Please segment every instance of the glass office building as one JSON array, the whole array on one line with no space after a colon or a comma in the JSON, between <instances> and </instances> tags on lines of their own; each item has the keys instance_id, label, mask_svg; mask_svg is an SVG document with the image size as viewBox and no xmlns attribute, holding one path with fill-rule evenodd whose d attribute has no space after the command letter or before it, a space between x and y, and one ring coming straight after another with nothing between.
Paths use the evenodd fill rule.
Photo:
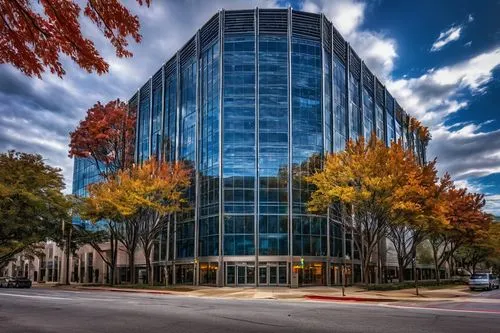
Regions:
<instances>
[{"instance_id":1,"label":"glass office building","mask_svg":"<svg viewBox=\"0 0 500 333\"><path fill-rule=\"evenodd\" d=\"M72 189L72 195L79 197L88 197L88 186L94 183L98 182L102 180L99 170L93 160L87 158L83 158L75 157L74 160L73 174ZM102 227L102 223L93 224L92 222L86 220L82 220L77 214L72 217L72 222L74 225L78 225L87 229L94 229Z\"/></svg>"},{"instance_id":2,"label":"glass office building","mask_svg":"<svg viewBox=\"0 0 500 333\"><path fill-rule=\"evenodd\" d=\"M328 285L340 283L340 262L349 254L349 275L354 282L359 274L359 259L350 235L342 235L341 227L324 216L310 214L305 207L312 189L301 177L308 173L307 160L344 149L346 141L375 133L389 144L391 140L402 138L409 145L408 117L395 100L328 20L323 15L300 12L289 9L256 9L218 12L135 93L128 106L137 112L136 161L141 162L153 155L169 161L182 160L194 168L193 183L187 195L193 209L176 217L159 239L154 252L154 259L159 277L165 269L169 283L228 286L243 285Z\"/></svg>"}]
</instances>

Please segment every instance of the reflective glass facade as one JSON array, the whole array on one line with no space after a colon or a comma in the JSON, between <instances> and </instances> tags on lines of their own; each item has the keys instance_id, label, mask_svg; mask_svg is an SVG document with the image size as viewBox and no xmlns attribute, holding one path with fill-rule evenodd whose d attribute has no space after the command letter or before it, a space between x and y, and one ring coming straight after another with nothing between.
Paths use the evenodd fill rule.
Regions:
<instances>
[{"instance_id":1,"label":"reflective glass facade","mask_svg":"<svg viewBox=\"0 0 500 333\"><path fill-rule=\"evenodd\" d=\"M192 186L186 193L192 209L177 216L161 237L155 257L156 265L164 266L171 275L171 282L216 285L291 285L294 271L298 276L298 283L304 285L337 283L338 264L345 253L352 258L352 272L356 272L359 254L352 244L352 235L343 234L339 225L323 216L309 214L305 206L313 189L302 177L312 171L311 160L318 168L325 153L343 151L347 140L369 135L373 132L388 142L405 134L404 111L395 111L395 101L330 23L323 16L284 9L221 11L212 17L133 97L138 113L136 158L139 162L153 155L169 161L183 160L193 168Z\"/></svg>"},{"instance_id":2,"label":"reflective glass facade","mask_svg":"<svg viewBox=\"0 0 500 333\"><path fill-rule=\"evenodd\" d=\"M86 158L79 158L75 157L74 162L73 174L72 189L72 194L78 197L88 197L88 186L94 183L99 182L102 178L99 170L96 166L94 161ZM86 228L93 228L94 226L90 221L86 221L75 215L72 219L72 223L76 225L80 225Z\"/></svg>"}]
</instances>

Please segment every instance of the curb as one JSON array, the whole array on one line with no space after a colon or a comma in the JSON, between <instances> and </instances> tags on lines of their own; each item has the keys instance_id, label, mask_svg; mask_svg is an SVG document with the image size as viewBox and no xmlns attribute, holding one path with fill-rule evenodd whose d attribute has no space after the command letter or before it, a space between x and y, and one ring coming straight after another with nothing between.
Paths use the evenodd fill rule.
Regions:
<instances>
[{"instance_id":1,"label":"curb","mask_svg":"<svg viewBox=\"0 0 500 333\"><path fill-rule=\"evenodd\" d=\"M168 291L154 290L142 290L119 288L107 288L87 287L77 287L73 289L80 290L103 291L114 292L135 293L159 294L168 295L172 295L173 293Z\"/></svg>"},{"instance_id":2,"label":"curb","mask_svg":"<svg viewBox=\"0 0 500 333\"><path fill-rule=\"evenodd\" d=\"M304 299L323 301L343 301L366 302L395 302L400 301L399 299L383 298L368 298L364 297L346 296L333 296L311 295L304 295Z\"/></svg>"}]
</instances>

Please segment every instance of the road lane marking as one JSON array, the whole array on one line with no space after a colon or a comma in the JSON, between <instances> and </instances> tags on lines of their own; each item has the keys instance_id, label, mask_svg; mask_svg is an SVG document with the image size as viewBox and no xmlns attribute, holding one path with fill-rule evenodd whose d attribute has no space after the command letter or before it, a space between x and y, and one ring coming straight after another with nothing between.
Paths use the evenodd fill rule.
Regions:
<instances>
[{"instance_id":1,"label":"road lane marking","mask_svg":"<svg viewBox=\"0 0 500 333\"><path fill-rule=\"evenodd\" d=\"M455 309L450 309L435 307L423 307L403 306L399 305L383 304L379 304L379 306L384 307L399 309L423 310L430 311L435 311L437 310L447 312L473 313L482 314L496 314L500 315L500 311L490 310L477 310Z\"/></svg>"},{"instance_id":2,"label":"road lane marking","mask_svg":"<svg viewBox=\"0 0 500 333\"><path fill-rule=\"evenodd\" d=\"M19 297L30 298L38 298L47 299L62 300L69 299L67 298L51 296L33 295L16 294L8 293L0 293L0 295L5 296Z\"/></svg>"},{"instance_id":3,"label":"road lane marking","mask_svg":"<svg viewBox=\"0 0 500 333\"><path fill-rule=\"evenodd\" d=\"M111 299L101 298L95 298L75 297L77 298L67 297L48 296L40 295L28 295L22 294L4 293L0 293L1 296L5 295L6 296L30 298L47 299L60 300L81 301L116 301L116 299L115 298Z\"/></svg>"}]
</instances>

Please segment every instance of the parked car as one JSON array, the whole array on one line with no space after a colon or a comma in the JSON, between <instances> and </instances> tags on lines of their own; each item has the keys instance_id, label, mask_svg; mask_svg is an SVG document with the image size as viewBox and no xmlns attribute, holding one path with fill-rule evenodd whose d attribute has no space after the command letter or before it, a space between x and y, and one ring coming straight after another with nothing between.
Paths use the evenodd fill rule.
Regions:
<instances>
[{"instance_id":1,"label":"parked car","mask_svg":"<svg viewBox=\"0 0 500 333\"><path fill-rule=\"evenodd\" d=\"M16 288L29 288L32 286L32 282L30 279L23 277L12 277L6 276L8 277L0 277L0 287L9 288L11 287Z\"/></svg>"},{"instance_id":2,"label":"parked car","mask_svg":"<svg viewBox=\"0 0 500 333\"><path fill-rule=\"evenodd\" d=\"M469 286L471 290L480 289L488 289L486 290L498 289L500 288L499 277L491 273L474 273L470 278L469 282Z\"/></svg>"}]
</instances>

